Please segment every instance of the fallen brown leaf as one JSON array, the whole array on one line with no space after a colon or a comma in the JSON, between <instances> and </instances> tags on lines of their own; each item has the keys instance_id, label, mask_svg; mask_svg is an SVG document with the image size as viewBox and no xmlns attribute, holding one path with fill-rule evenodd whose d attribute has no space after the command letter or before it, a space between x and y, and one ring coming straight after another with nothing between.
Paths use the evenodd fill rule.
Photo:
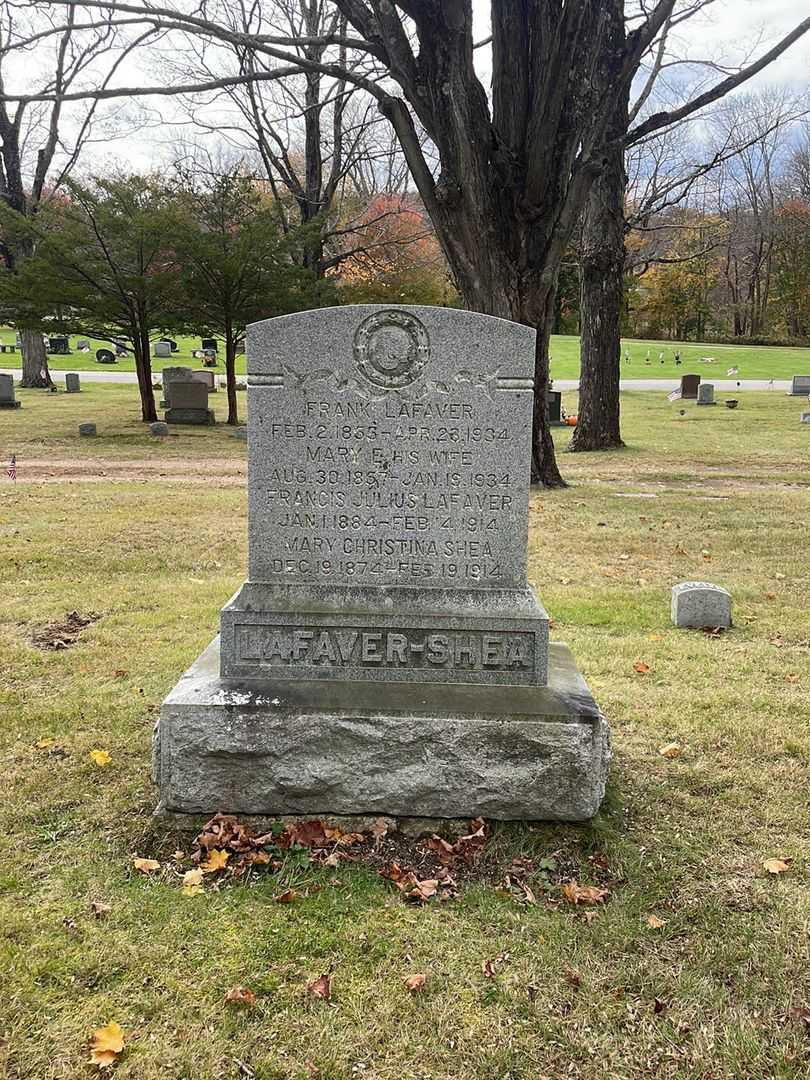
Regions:
<instances>
[{"instance_id":1,"label":"fallen brown leaf","mask_svg":"<svg viewBox=\"0 0 810 1080\"><path fill-rule=\"evenodd\" d=\"M651 666L645 662L641 660L636 660L633 665L633 669L636 673L641 674L647 674L651 672Z\"/></svg>"},{"instance_id":2,"label":"fallen brown leaf","mask_svg":"<svg viewBox=\"0 0 810 1080\"><path fill-rule=\"evenodd\" d=\"M593 904L604 902L609 893L608 888L601 888L594 886L584 885L580 885L573 880L562 886L561 890L566 900L576 905L580 903Z\"/></svg>"},{"instance_id":3,"label":"fallen brown leaf","mask_svg":"<svg viewBox=\"0 0 810 1080\"><path fill-rule=\"evenodd\" d=\"M274 902L286 904L294 902L298 898L298 893L293 889L289 889L273 897Z\"/></svg>"},{"instance_id":4,"label":"fallen brown leaf","mask_svg":"<svg viewBox=\"0 0 810 1080\"><path fill-rule=\"evenodd\" d=\"M651 913L647 918L646 922L648 927L652 929L660 929L665 925L666 921L662 919L653 913Z\"/></svg>"},{"instance_id":5,"label":"fallen brown leaf","mask_svg":"<svg viewBox=\"0 0 810 1080\"><path fill-rule=\"evenodd\" d=\"M146 874L154 872L160 869L160 863L153 859L133 857L132 861L135 869L142 873Z\"/></svg>"},{"instance_id":6,"label":"fallen brown leaf","mask_svg":"<svg viewBox=\"0 0 810 1080\"><path fill-rule=\"evenodd\" d=\"M763 867L769 874L778 875L787 871L790 867L791 859L784 860L777 858L769 858L762 863Z\"/></svg>"},{"instance_id":7,"label":"fallen brown leaf","mask_svg":"<svg viewBox=\"0 0 810 1080\"><path fill-rule=\"evenodd\" d=\"M789 1008L785 1018L789 1022L802 1022L810 1035L810 1008L803 1006L794 1006Z\"/></svg>"},{"instance_id":8,"label":"fallen brown leaf","mask_svg":"<svg viewBox=\"0 0 810 1080\"><path fill-rule=\"evenodd\" d=\"M332 980L330 974L325 974L307 984L307 991L314 997L327 1001L331 999L331 988Z\"/></svg>"},{"instance_id":9,"label":"fallen brown leaf","mask_svg":"<svg viewBox=\"0 0 810 1080\"><path fill-rule=\"evenodd\" d=\"M94 1031L91 1039L90 1048L91 1054L89 1062L103 1068L107 1068L113 1065L124 1048L124 1032L117 1022L111 1022L105 1026Z\"/></svg>"},{"instance_id":10,"label":"fallen brown leaf","mask_svg":"<svg viewBox=\"0 0 810 1080\"><path fill-rule=\"evenodd\" d=\"M181 892L186 896L194 896L201 892L203 888L203 871L200 867L185 872L183 876L182 887Z\"/></svg>"},{"instance_id":11,"label":"fallen brown leaf","mask_svg":"<svg viewBox=\"0 0 810 1080\"><path fill-rule=\"evenodd\" d=\"M254 992L247 987L243 986L234 986L225 993L224 1001L229 1004L243 1005L249 1007L255 1006L257 1000Z\"/></svg>"},{"instance_id":12,"label":"fallen brown leaf","mask_svg":"<svg viewBox=\"0 0 810 1080\"><path fill-rule=\"evenodd\" d=\"M91 911L94 916L99 919L103 918L110 913L112 909L111 905L101 901L93 900L90 905Z\"/></svg>"},{"instance_id":13,"label":"fallen brown leaf","mask_svg":"<svg viewBox=\"0 0 810 1080\"><path fill-rule=\"evenodd\" d=\"M225 868L230 856L229 852L218 849L212 849L209 853L207 859L201 865L202 873L213 873Z\"/></svg>"},{"instance_id":14,"label":"fallen brown leaf","mask_svg":"<svg viewBox=\"0 0 810 1080\"><path fill-rule=\"evenodd\" d=\"M427 980L427 975L423 973L418 973L407 976L403 981L406 987L410 992L415 993L421 991L425 987Z\"/></svg>"},{"instance_id":15,"label":"fallen brown leaf","mask_svg":"<svg viewBox=\"0 0 810 1080\"><path fill-rule=\"evenodd\" d=\"M384 818L380 817L374 823L370 831L376 847L379 847L380 842L388 835L388 824Z\"/></svg>"},{"instance_id":16,"label":"fallen brown leaf","mask_svg":"<svg viewBox=\"0 0 810 1080\"><path fill-rule=\"evenodd\" d=\"M660 756L662 756L668 759L673 759L681 756L682 748L678 742L671 742L659 748L658 752Z\"/></svg>"}]
</instances>

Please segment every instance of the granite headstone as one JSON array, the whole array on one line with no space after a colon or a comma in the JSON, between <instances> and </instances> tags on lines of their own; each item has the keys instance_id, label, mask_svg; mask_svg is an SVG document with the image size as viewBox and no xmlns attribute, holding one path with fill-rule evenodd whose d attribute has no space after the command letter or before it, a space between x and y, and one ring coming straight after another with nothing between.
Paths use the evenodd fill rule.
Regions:
<instances>
[{"instance_id":1,"label":"granite headstone","mask_svg":"<svg viewBox=\"0 0 810 1080\"><path fill-rule=\"evenodd\" d=\"M76 393L80 392L80 377L78 373L66 373L65 378L65 387L67 393Z\"/></svg>"},{"instance_id":2,"label":"granite headstone","mask_svg":"<svg viewBox=\"0 0 810 1080\"><path fill-rule=\"evenodd\" d=\"M714 384L710 383L700 383L697 389L697 405L703 406L716 404L714 397Z\"/></svg>"},{"instance_id":3,"label":"granite headstone","mask_svg":"<svg viewBox=\"0 0 810 1080\"><path fill-rule=\"evenodd\" d=\"M216 379L216 373L210 370L198 370L192 370L192 379L199 381L205 384L209 393L217 392Z\"/></svg>"},{"instance_id":4,"label":"granite headstone","mask_svg":"<svg viewBox=\"0 0 810 1080\"><path fill-rule=\"evenodd\" d=\"M14 409L18 408L22 405L15 397L15 392L13 379L12 375L5 373L0 373L0 408L5 409Z\"/></svg>"},{"instance_id":5,"label":"granite headstone","mask_svg":"<svg viewBox=\"0 0 810 1080\"><path fill-rule=\"evenodd\" d=\"M160 358L170 357L172 352L171 343L165 340L159 340L154 343L153 351L155 357Z\"/></svg>"},{"instance_id":6,"label":"granite headstone","mask_svg":"<svg viewBox=\"0 0 810 1080\"><path fill-rule=\"evenodd\" d=\"M731 626L732 601L730 593L721 587L711 583L691 581L678 584L672 588L671 599L671 615L674 626L685 628L722 627L726 628Z\"/></svg>"},{"instance_id":7,"label":"granite headstone","mask_svg":"<svg viewBox=\"0 0 810 1080\"><path fill-rule=\"evenodd\" d=\"M160 404L160 408L171 408L171 402L169 386L174 382L189 381L192 379L192 369L184 366L168 366L163 368L161 373L163 394Z\"/></svg>"},{"instance_id":8,"label":"granite headstone","mask_svg":"<svg viewBox=\"0 0 810 1080\"><path fill-rule=\"evenodd\" d=\"M810 375L794 375L792 378L791 390L789 392L789 396L807 396L810 392Z\"/></svg>"},{"instance_id":9,"label":"granite headstone","mask_svg":"<svg viewBox=\"0 0 810 1080\"><path fill-rule=\"evenodd\" d=\"M449 308L360 306L305 312L251 325L248 337L248 580L221 611L221 632L162 704L154 759L163 810L180 812L303 813L386 813L395 815L580 820L593 816L603 797L610 753L607 725L565 646L548 643L548 618L527 582L528 489L533 397L534 331L518 324Z\"/></svg>"},{"instance_id":10,"label":"granite headstone","mask_svg":"<svg viewBox=\"0 0 810 1080\"><path fill-rule=\"evenodd\" d=\"M547 420L550 426L565 426L562 417L562 404L561 406L562 392L550 390L547 393Z\"/></svg>"},{"instance_id":11,"label":"granite headstone","mask_svg":"<svg viewBox=\"0 0 810 1080\"><path fill-rule=\"evenodd\" d=\"M681 397L685 400L696 400L698 393L698 388L701 381L701 376L696 374L686 374L681 377Z\"/></svg>"},{"instance_id":12,"label":"granite headstone","mask_svg":"<svg viewBox=\"0 0 810 1080\"><path fill-rule=\"evenodd\" d=\"M170 424L176 423L205 425L214 423L214 414L208 407L208 390L204 384L196 380L191 380L170 381L166 390L169 406L165 414L165 421Z\"/></svg>"}]
</instances>

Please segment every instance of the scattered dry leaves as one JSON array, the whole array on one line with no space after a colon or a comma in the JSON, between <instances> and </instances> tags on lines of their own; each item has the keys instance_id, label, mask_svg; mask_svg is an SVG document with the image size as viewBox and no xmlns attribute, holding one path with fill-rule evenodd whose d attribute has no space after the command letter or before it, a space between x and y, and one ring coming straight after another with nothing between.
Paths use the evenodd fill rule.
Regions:
<instances>
[{"instance_id":1,"label":"scattered dry leaves","mask_svg":"<svg viewBox=\"0 0 810 1080\"><path fill-rule=\"evenodd\" d=\"M105 1026L94 1031L91 1038L90 1047L91 1054L89 1062L103 1068L109 1068L114 1064L124 1048L124 1033L119 1024L113 1021Z\"/></svg>"}]
</instances>

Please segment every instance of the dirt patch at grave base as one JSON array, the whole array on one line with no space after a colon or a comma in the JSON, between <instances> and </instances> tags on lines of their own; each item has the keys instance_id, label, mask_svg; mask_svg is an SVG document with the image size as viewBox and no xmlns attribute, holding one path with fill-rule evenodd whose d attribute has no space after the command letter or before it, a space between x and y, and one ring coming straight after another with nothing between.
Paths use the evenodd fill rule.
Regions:
<instances>
[{"instance_id":1,"label":"dirt patch at grave base","mask_svg":"<svg viewBox=\"0 0 810 1080\"><path fill-rule=\"evenodd\" d=\"M61 620L56 620L34 630L31 636L31 643L37 648L48 651L56 651L68 648L76 642L82 630L101 618L100 614L96 612L81 613L75 610L67 613Z\"/></svg>"},{"instance_id":2,"label":"dirt patch at grave base","mask_svg":"<svg viewBox=\"0 0 810 1080\"><path fill-rule=\"evenodd\" d=\"M100 458L63 460L26 458L22 457L17 462L17 481L43 483L86 482L123 482L158 483L162 482L205 483L215 482L219 486L245 486L247 473L245 462L237 459L171 459L158 462L151 460L125 460Z\"/></svg>"}]
</instances>

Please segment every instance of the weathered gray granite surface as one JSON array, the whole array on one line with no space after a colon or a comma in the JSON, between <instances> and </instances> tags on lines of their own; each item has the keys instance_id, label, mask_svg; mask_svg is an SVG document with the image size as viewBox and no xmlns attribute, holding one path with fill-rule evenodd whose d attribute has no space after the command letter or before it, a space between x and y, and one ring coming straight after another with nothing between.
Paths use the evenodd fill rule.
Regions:
<instances>
[{"instance_id":1,"label":"weathered gray granite surface","mask_svg":"<svg viewBox=\"0 0 810 1080\"><path fill-rule=\"evenodd\" d=\"M444 308L354 306L300 313L254 324L248 332L248 579L221 611L221 638L194 665L162 705L157 744L157 774L163 810L190 813L217 809L251 814L328 813L581 820L595 813L603 796L609 754L607 726L565 648L548 646L548 617L527 582L528 507L535 333L524 325ZM168 418L193 395L206 395L201 383L172 383Z\"/></svg>"},{"instance_id":2,"label":"weathered gray granite surface","mask_svg":"<svg viewBox=\"0 0 810 1080\"><path fill-rule=\"evenodd\" d=\"M207 813L222 809L244 814L333 813L511 819L584 820L594 815L603 798L610 754L608 727L565 646L551 645L548 687L473 687L441 684L393 685L333 681L326 683L223 680L219 675L219 642L215 639L164 701L154 749L155 779L161 794L160 812Z\"/></svg>"},{"instance_id":3,"label":"weathered gray granite surface","mask_svg":"<svg viewBox=\"0 0 810 1080\"><path fill-rule=\"evenodd\" d=\"M514 323L455 309L361 305L305 312L253 324L248 331L249 440L249 580L222 612L222 674L228 677L525 683L544 684L547 666L548 617L527 585L528 497L535 331Z\"/></svg>"},{"instance_id":4,"label":"weathered gray granite surface","mask_svg":"<svg viewBox=\"0 0 810 1080\"><path fill-rule=\"evenodd\" d=\"M684 628L731 627L732 601L730 593L722 587L706 582L684 582L672 587L671 614L673 625Z\"/></svg>"}]
</instances>

